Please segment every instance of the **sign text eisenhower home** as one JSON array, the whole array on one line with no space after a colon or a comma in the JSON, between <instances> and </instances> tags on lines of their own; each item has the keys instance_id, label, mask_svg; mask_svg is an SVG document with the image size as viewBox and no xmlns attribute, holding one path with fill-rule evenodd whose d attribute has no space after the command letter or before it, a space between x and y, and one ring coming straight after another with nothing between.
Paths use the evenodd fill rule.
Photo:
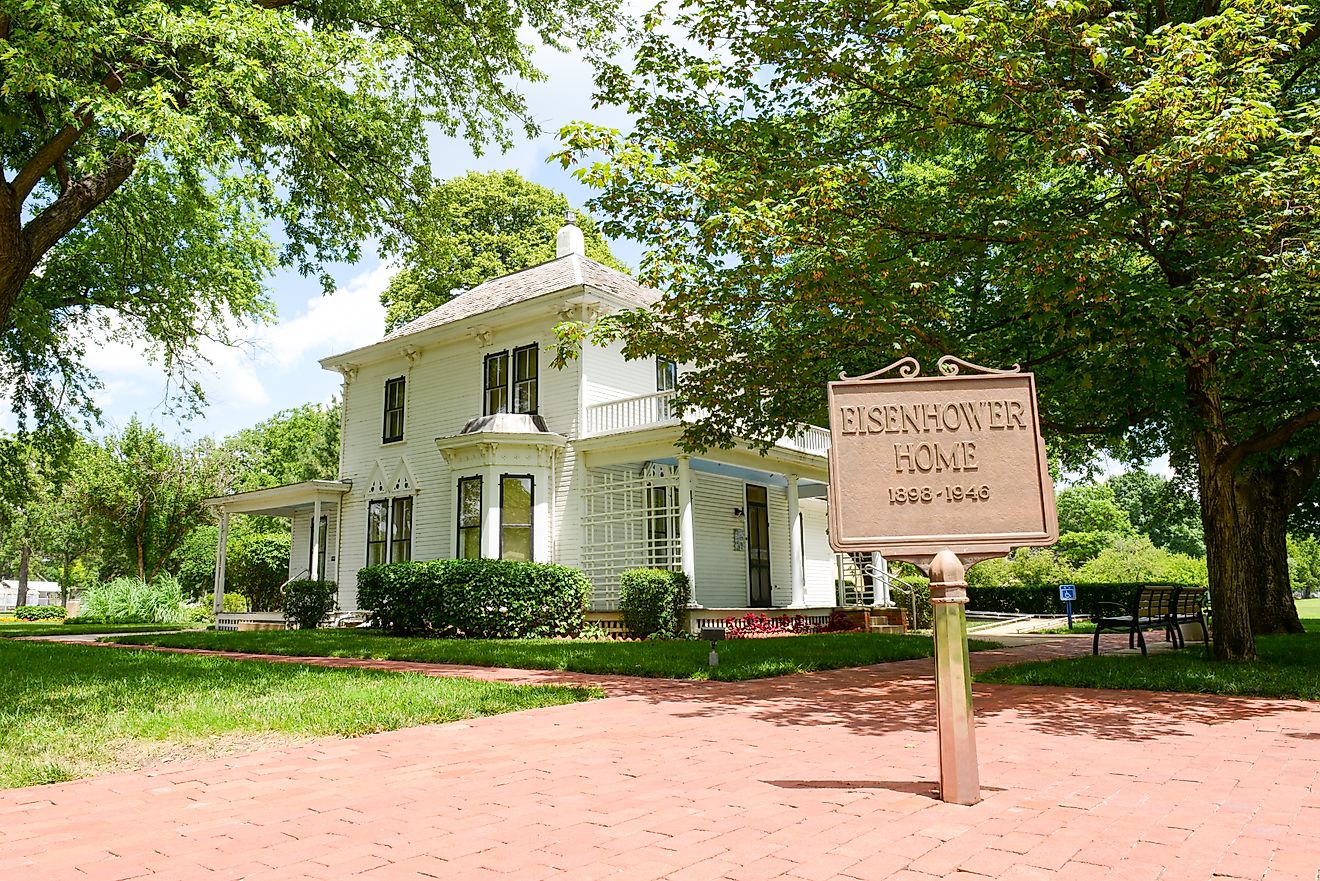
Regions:
<instances>
[{"instance_id":1,"label":"sign text eisenhower home","mask_svg":"<svg viewBox=\"0 0 1320 881\"><path fill-rule=\"evenodd\" d=\"M1057 518L1043 444L1039 436L1034 377L1014 371L991 371L950 358L942 359L938 376L922 377L901 362L871 376L899 367L899 377L884 379L862 377L829 384L831 447L830 536L836 550L879 550L889 558L924 562L946 547L971 561L1006 554L1010 546L1048 544L1057 536ZM959 365L983 371L975 374L960 374Z\"/></svg>"}]
</instances>

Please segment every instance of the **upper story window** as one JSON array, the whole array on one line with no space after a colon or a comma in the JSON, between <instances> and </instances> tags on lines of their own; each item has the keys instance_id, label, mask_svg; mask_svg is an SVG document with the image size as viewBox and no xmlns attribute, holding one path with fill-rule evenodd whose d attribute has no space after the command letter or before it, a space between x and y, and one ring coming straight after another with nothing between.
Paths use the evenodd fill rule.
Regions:
<instances>
[{"instance_id":1,"label":"upper story window","mask_svg":"<svg viewBox=\"0 0 1320 881\"><path fill-rule=\"evenodd\" d=\"M513 350L513 412L533 414L537 413L538 401L538 364L539 348L536 343Z\"/></svg>"},{"instance_id":2,"label":"upper story window","mask_svg":"<svg viewBox=\"0 0 1320 881\"><path fill-rule=\"evenodd\" d=\"M402 441L404 433L405 377L399 377L387 380L385 384L384 411L382 434L382 443Z\"/></svg>"},{"instance_id":3,"label":"upper story window","mask_svg":"<svg viewBox=\"0 0 1320 881\"><path fill-rule=\"evenodd\" d=\"M484 364L484 416L504 412L536 414L538 406L538 372L539 348L537 343L513 349L512 355L507 351L487 355Z\"/></svg>"},{"instance_id":4,"label":"upper story window","mask_svg":"<svg viewBox=\"0 0 1320 881\"><path fill-rule=\"evenodd\" d=\"M674 361L663 358L656 358L656 392L675 391L677 383L677 365Z\"/></svg>"}]
</instances>

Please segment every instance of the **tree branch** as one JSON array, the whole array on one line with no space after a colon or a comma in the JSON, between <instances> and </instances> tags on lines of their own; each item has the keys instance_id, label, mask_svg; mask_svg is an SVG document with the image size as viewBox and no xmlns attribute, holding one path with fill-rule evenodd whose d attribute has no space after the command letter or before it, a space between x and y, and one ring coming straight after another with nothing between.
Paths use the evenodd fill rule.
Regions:
<instances>
[{"instance_id":1,"label":"tree branch","mask_svg":"<svg viewBox=\"0 0 1320 881\"><path fill-rule=\"evenodd\" d=\"M21 233L31 254L39 259L92 210L106 200L131 174L145 142L145 136L139 134L122 138L129 150L111 158L102 171L85 177L71 184L63 194L25 225Z\"/></svg>"},{"instance_id":2,"label":"tree branch","mask_svg":"<svg viewBox=\"0 0 1320 881\"><path fill-rule=\"evenodd\" d=\"M1247 440L1229 449L1223 457L1226 464L1234 468L1250 454L1267 452L1284 444L1296 433L1315 424L1320 424L1320 408L1293 417L1285 421L1269 432L1259 432Z\"/></svg>"},{"instance_id":3,"label":"tree branch","mask_svg":"<svg viewBox=\"0 0 1320 881\"><path fill-rule=\"evenodd\" d=\"M69 123L51 139L41 146L33 156L25 163L12 184L15 202L21 205L39 182L65 155L92 123L94 117L89 109L77 114L77 123ZM124 84L123 75L113 68L101 81L101 86L110 94L116 93Z\"/></svg>"}]
</instances>

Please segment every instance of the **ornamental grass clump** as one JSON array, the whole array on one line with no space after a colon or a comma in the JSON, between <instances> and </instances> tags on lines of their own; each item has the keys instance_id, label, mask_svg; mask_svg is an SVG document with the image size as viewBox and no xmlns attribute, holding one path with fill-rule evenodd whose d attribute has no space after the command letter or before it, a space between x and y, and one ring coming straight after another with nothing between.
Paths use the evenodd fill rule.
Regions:
<instances>
[{"instance_id":1,"label":"ornamental grass clump","mask_svg":"<svg viewBox=\"0 0 1320 881\"><path fill-rule=\"evenodd\" d=\"M162 574L149 584L138 578L121 578L84 589L80 597L80 620L87 622L124 624L129 623L144 623L163 624L182 623L189 620L189 614L184 604L181 586L176 578L168 574Z\"/></svg>"}]
</instances>

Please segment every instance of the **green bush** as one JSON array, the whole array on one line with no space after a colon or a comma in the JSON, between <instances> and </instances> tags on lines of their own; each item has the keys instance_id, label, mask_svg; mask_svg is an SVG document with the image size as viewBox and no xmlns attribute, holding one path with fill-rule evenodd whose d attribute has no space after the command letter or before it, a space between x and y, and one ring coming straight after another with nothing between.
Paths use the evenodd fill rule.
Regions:
<instances>
[{"instance_id":1,"label":"green bush","mask_svg":"<svg viewBox=\"0 0 1320 881\"><path fill-rule=\"evenodd\" d=\"M646 637L675 638L686 634L686 611L689 599L689 583L685 573L668 570L640 568L623 571L620 576L619 604L625 625L633 636Z\"/></svg>"},{"instance_id":2,"label":"green bush","mask_svg":"<svg viewBox=\"0 0 1320 881\"><path fill-rule=\"evenodd\" d=\"M891 600L896 607L908 611L908 628L916 630L929 630L932 626L932 609L930 603L929 579L919 576L901 575L902 580L914 588L910 591L897 583L891 583L890 590ZM915 618L914 615L913 596L915 592Z\"/></svg>"},{"instance_id":3,"label":"green bush","mask_svg":"<svg viewBox=\"0 0 1320 881\"><path fill-rule=\"evenodd\" d=\"M319 626L328 614L338 608L337 595L337 583L333 581L303 579L290 582L285 587L283 609L285 621L295 623L298 629L313 629Z\"/></svg>"},{"instance_id":4,"label":"green bush","mask_svg":"<svg viewBox=\"0 0 1320 881\"><path fill-rule=\"evenodd\" d=\"M41 606L25 605L16 607L14 615L17 619L30 621L64 619L68 611L62 606L54 605Z\"/></svg>"},{"instance_id":5,"label":"green bush","mask_svg":"<svg viewBox=\"0 0 1320 881\"><path fill-rule=\"evenodd\" d=\"M149 584L135 578L123 578L86 588L80 596L80 620L89 623L181 623L189 620L189 614L184 606L181 586L178 580L165 573Z\"/></svg>"},{"instance_id":6,"label":"green bush","mask_svg":"<svg viewBox=\"0 0 1320 881\"><path fill-rule=\"evenodd\" d=\"M576 635L582 630L591 584L579 570L557 565L485 559L466 559L394 563L361 569L358 574L358 607L373 611L375 621L395 633L412 633L440 637L497 638L532 638Z\"/></svg>"},{"instance_id":7,"label":"green bush","mask_svg":"<svg viewBox=\"0 0 1320 881\"><path fill-rule=\"evenodd\" d=\"M1068 562L1048 548L1035 549L1018 547L1010 556L987 560L973 565L967 570L966 579L969 587L1012 586L1069 583L1076 581L1075 572Z\"/></svg>"}]
</instances>

